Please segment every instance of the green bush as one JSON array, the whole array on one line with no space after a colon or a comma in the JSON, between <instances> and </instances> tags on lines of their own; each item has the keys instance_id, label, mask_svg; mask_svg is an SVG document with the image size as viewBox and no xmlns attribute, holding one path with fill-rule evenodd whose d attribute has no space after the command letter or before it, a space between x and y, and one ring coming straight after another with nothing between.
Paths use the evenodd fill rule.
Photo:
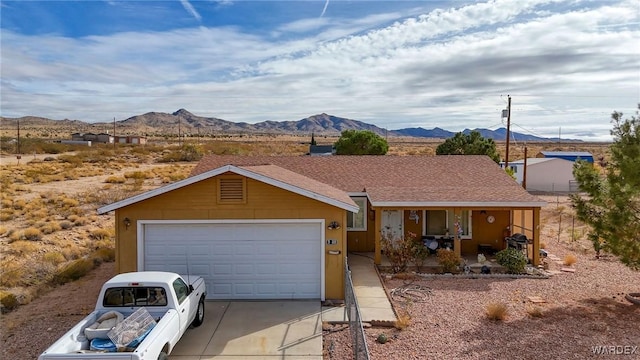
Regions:
<instances>
[{"instance_id":1,"label":"green bush","mask_svg":"<svg viewBox=\"0 0 640 360\"><path fill-rule=\"evenodd\" d=\"M507 271L508 273L515 274L519 274L524 273L527 260L523 252L514 248L508 248L501 251L496 254L496 259L499 265L503 266Z\"/></svg>"},{"instance_id":2,"label":"green bush","mask_svg":"<svg viewBox=\"0 0 640 360\"><path fill-rule=\"evenodd\" d=\"M82 258L73 261L63 266L54 276L52 280L54 284L63 284L79 279L87 274L95 267L95 263L93 259Z\"/></svg>"},{"instance_id":3,"label":"green bush","mask_svg":"<svg viewBox=\"0 0 640 360\"><path fill-rule=\"evenodd\" d=\"M455 253L455 251L447 249L442 248L437 250L437 256L438 262L442 267L444 273L451 273L455 272L458 268L461 260L460 256Z\"/></svg>"}]
</instances>

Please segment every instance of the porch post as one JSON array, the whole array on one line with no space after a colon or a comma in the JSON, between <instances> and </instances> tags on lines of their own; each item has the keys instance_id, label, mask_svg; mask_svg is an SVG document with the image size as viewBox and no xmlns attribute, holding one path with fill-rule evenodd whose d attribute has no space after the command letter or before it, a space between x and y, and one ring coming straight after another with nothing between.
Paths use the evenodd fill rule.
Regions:
<instances>
[{"instance_id":1,"label":"porch post","mask_svg":"<svg viewBox=\"0 0 640 360\"><path fill-rule=\"evenodd\" d=\"M374 258L374 262L377 266L381 264L381 211L377 208L373 208L374 212L375 221L374 230L374 252L375 250Z\"/></svg>"},{"instance_id":2,"label":"porch post","mask_svg":"<svg viewBox=\"0 0 640 360\"><path fill-rule=\"evenodd\" d=\"M537 207L533 209L533 246L532 262L534 266L538 266L540 263L540 251L539 253L540 245L540 218L541 208Z\"/></svg>"},{"instance_id":3,"label":"porch post","mask_svg":"<svg viewBox=\"0 0 640 360\"><path fill-rule=\"evenodd\" d=\"M458 233L458 229L454 228L453 230L454 236L454 248L455 254L459 257L461 257L461 241L460 237ZM459 208L454 208L454 223L459 220L461 216L461 212Z\"/></svg>"}]
</instances>

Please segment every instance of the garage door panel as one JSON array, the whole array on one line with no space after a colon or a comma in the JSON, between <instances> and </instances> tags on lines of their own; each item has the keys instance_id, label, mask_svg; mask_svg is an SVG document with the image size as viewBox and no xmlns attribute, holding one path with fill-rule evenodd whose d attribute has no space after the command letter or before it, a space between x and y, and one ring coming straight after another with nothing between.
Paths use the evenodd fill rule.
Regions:
<instances>
[{"instance_id":1,"label":"garage door panel","mask_svg":"<svg viewBox=\"0 0 640 360\"><path fill-rule=\"evenodd\" d=\"M188 256L188 264L191 274L202 276L205 280L208 290L208 299L240 299L321 298L321 274L322 228L319 222L307 223L254 223L248 222L223 224L218 223L190 224L146 224L144 244L144 269L149 270L160 270L187 273L186 262Z\"/></svg>"}]
</instances>

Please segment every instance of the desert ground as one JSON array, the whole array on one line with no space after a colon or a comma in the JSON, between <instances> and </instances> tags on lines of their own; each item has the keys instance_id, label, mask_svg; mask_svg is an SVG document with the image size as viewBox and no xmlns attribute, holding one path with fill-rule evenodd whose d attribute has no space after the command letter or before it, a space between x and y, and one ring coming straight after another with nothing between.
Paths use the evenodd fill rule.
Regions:
<instances>
[{"instance_id":1,"label":"desert ground","mask_svg":"<svg viewBox=\"0 0 640 360\"><path fill-rule=\"evenodd\" d=\"M389 292L410 282L430 289L430 296L425 302L392 300L402 322L395 328L367 327L366 336L372 359L417 359L432 358L455 359L529 359L533 358L572 359L596 358L602 356L593 353L597 346L624 352L635 351L626 358L640 358L640 308L623 299L626 293L640 292L640 272L631 271L607 253L598 260L586 238L587 227L573 220L570 202L566 196L543 196L548 204L543 210L542 242L555 260L549 259L550 270L558 271L548 279L424 279L410 275L384 280ZM196 162L158 162L159 157L171 156L176 149L170 148L148 151L126 148L112 154L101 148L100 157L83 156L85 150L55 155L37 154L22 157L20 164L11 161L12 155L5 153L0 163L0 177L2 181L2 217L0 227L0 245L2 268L0 291L13 292L19 304L16 308L1 315L0 357L4 359L33 359L72 325L92 310L101 284L114 274L114 264L107 254L113 247L113 214L96 215L95 209L102 205L185 177ZM215 153L303 154L306 148L297 138L285 142L281 139L257 146L248 142L229 142L206 150ZM327 325L325 337L325 359L345 359L350 348L349 331ZM92 257L95 266L79 279L59 285L48 281L61 267L85 257ZM406 140L392 143L390 153L399 155L434 154L435 145ZM487 320L487 307L493 303L503 304L507 310L502 321ZM41 233L35 241L13 236L29 228L39 229ZM590 151L606 155L606 145L577 147L568 150ZM376 338L383 332L389 340L386 344L377 343ZM577 261L568 267L562 263L569 254ZM553 150L554 146L529 147L529 154L543 148ZM15 281L17 274L24 276L21 281ZM71 226L54 227L55 223Z\"/></svg>"}]
</instances>

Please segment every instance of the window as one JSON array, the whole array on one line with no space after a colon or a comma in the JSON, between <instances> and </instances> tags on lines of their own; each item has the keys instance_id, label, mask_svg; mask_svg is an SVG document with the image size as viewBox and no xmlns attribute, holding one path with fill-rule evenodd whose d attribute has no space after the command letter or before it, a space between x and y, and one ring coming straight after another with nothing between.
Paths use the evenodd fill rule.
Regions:
<instances>
[{"instance_id":1,"label":"window","mask_svg":"<svg viewBox=\"0 0 640 360\"><path fill-rule=\"evenodd\" d=\"M448 231L448 219L446 210L426 210L426 235L445 235Z\"/></svg>"},{"instance_id":2,"label":"window","mask_svg":"<svg viewBox=\"0 0 640 360\"><path fill-rule=\"evenodd\" d=\"M108 288L105 292L103 300L103 306L108 307L137 306L167 306L166 290L161 287L117 287L115 288Z\"/></svg>"},{"instance_id":3,"label":"window","mask_svg":"<svg viewBox=\"0 0 640 360\"><path fill-rule=\"evenodd\" d=\"M471 212L467 210L462 210L458 219L454 216L453 210L425 210L426 216L425 235L442 236L448 235L450 236L454 236L457 230L456 225L456 221L461 229L460 237L464 239L471 239Z\"/></svg>"},{"instance_id":4,"label":"window","mask_svg":"<svg viewBox=\"0 0 640 360\"><path fill-rule=\"evenodd\" d=\"M180 304L187 298L189 293L189 289L187 285L183 280L178 278L173 283L173 287L179 304Z\"/></svg>"},{"instance_id":5,"label":"window","mask_svg":"<svg viewBox=\"0 0 640 360\"><path fill-rule=\"evenodd\" d=\"M366 216L367 208L366 210L367 199L364 197L352 198L352 200L357 204L359 208L359 212L357 213L347 212L347 230L352 231L367 231Z\"/></svg>"},{"instance_id":6,"label":"window","mask_svg":"<svg viewBox=\"0 0 640 360\"><path fill-rule=\"evenodd\" d=\"M220 177L218 180L218 203L234 203L234 204L246 202L246 182L244 177L234 176L229 176L225 177Z\"/></svg>"}]
</instances>

